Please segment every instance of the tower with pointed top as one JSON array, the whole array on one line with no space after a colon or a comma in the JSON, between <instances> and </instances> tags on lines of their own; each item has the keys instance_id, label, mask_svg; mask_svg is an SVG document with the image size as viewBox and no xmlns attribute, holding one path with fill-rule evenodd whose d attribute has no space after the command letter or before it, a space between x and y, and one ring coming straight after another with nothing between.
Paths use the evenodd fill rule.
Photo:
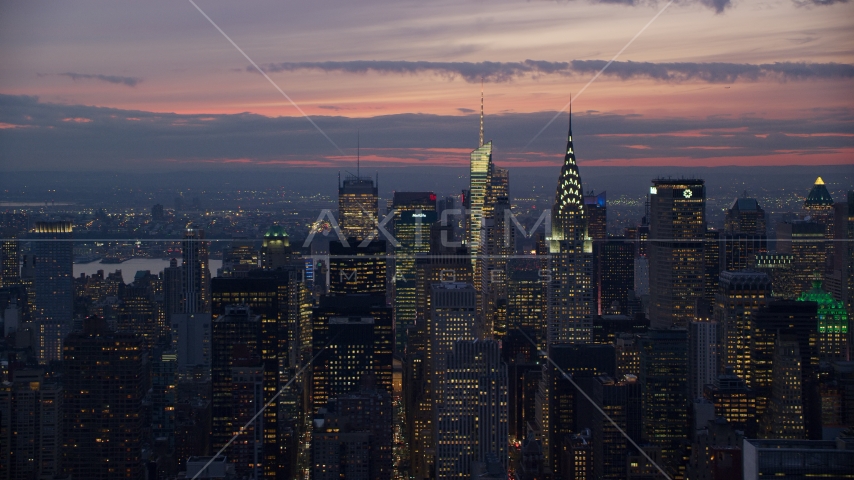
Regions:
<instances>
[{"instance_id":1,"label":"tower with pointed top","mask_svg":"<svg viewBox=\"0 0 854 480\"><path fill-rule=\"evenodd\" d=\"M590 342L594 304L592 289L592 243L587 232L582 185L573 145L570 110L568 136L564 162L558 182L551 221L551 232L549 238L549 261L551 280L548 290L548 345Z\"/></svg>"},{"instance_id":2,"label":"tower with pointed top","mask_svg":"<svg viewBox=\"0 0 854 480\"><path fill-rule=\"evenodd\" d=\"M466 238L471 256L473 266L477 271L479 254L482 248L481 242L485 205L488 200L494 167L492 161L492 141L484 143L483 112L483 90L481 100L481 109L479 141L479 147L470 153L470 182L469 197L470 205L467 226ZM482 292L482 282L476 273L475 278L475 287L478 292Z\"/></svg>"}]
</instances>

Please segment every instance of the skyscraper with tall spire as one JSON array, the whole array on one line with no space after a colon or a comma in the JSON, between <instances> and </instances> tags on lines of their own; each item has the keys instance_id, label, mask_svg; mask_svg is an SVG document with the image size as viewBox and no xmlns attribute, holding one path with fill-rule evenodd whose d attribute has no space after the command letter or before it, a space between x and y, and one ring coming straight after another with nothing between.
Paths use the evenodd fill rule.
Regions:
<instances>
[{"instance_id":1,"label":"skyscraper with tall spire","mask_svg":"<svg viewBox=\"0 0 854 480\"><path fill-rule=\"evenodd\" d=\"M489 191L493 171L492 160L492 141L484 143L483 108L483 91L482 89L479 140L479 147L470 153L470 210L468 226L467 239L474 265L480 249L484 207Z\"/></svg>"},{"instance_id":2,"label":"skyscraper with tall spire","mask_svg":"<svg viewBox=\"0 0 854 480\"><path fill-rule=\"evenodd\" d=\"M549 264L551 279L548 291L548 345L590 342L594 301L592 290L592 242L587 234L582 185L574 151L570 112L569 129L565 157L557 187L551 222L551 233L549 239Z\"/></svg>"}]
</instances>

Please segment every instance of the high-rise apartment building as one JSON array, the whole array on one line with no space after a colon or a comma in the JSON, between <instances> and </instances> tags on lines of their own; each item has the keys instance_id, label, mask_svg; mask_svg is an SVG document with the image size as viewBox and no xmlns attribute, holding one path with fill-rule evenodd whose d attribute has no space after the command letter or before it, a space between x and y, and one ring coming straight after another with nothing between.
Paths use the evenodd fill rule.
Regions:
<instances>
[{"instance_id":1,"label":"high-rise apartment building","mask_svg":"<svg viewBox=\"0 0 854 480\"><path fill-rule=\"evenodd\" d=\"M110 330L102 318L90 317L84 320L82 331L69 334L63 347L63 450L62 467L65 474L77 478L108 480L120 478L138 480L143 478L142 444L144 379L144 353L141 339L135 335L116 333Z\"/></svg>"},{"instance_id":2,"label":"high-rise apartment building","mask_svg":"<svg viewBox=\"0 0 854 480\"><path fill-rule=\"evenodd\" d=\"M72 329L74 292L73 285L73 260L72 223L65 221L55 222L36 222L32 235L33 243L32 249L34 266L34 294L35 315L38 331L38 356L41 364L62 359L62 342Z\"/></svg>"},{"instance_id":3,"label":"high-rise apartment building","mask_svg":"<svg viewBox=\"0 0 854 480\"><path fill-rule=\"evenodd\" d=\"M694 318L697 299L704 298L705 286L705 245L706 235L705 194L704 180L695 179L676 180L666 179L656 179L650 190L650 240L649 245L650 285L650 300L649 315L652 328L667 328L671 326L685 326Z\"/></svg>"}]
</instances>

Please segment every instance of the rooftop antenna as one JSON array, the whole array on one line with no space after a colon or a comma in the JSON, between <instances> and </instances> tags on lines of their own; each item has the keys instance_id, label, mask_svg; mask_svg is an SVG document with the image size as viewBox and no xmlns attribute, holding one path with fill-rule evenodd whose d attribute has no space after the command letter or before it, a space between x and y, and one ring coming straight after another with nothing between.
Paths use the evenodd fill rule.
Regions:
<instances>
[{"instance_id":1,"label":"rooftop antenna","mask_svg":"<svg viewBox=\"0 0 854 480\"><path fill-rule=\"evenodd\" d=\"M357 178L360 174L360 137L359 130L357 130Z\"/></svg>"},{"instance_id":2,"label":"rooftop antenna","mask_svg":"<svg viewBox=\"0 0 854 480\"><path fill-rule=\"evenodd\" d=\"M571 126L572 106L572 100L571 93L570 93L569 112L569 132L571 136Z\"/></svg>"},{"instance_id":3,"label":"rooftop antenna","mask_svg":"<svg viewBox=\"0 0 854 480\"><path fill-rule=\"evenodd\" d=\"M480 148L484 145L484 98L483 75L481 78L481 99L480 120L479 143Z\"/></svg>"}]
</instances>

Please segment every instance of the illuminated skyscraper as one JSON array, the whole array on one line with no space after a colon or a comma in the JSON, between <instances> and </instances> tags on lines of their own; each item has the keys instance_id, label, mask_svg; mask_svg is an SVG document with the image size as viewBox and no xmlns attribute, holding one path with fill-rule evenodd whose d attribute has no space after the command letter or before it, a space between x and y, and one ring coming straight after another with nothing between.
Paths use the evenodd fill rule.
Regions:
<instances>
[{"instance_id":1,"label":"illuminated skyscraper","mask_svg":"<svg viewBox=\"0 0 854 480\"><path fill-rule=\"evenodd\" d=\"M833 200L822 178L818 177L804 202L804 210L811 220L824 226L825 228L825 236L828 240L833 238L834 225L833 204Z\"/></svg>"},{"instance_id":2,"label":"illuminated skyscraper","mask_svg":"<svg viewBox=\"0 0 854 480\"><path fill-rule=\"evenodd\" d=\"M482 91L481 106L481 115L479 147L470 153L470 184L468 201L470 205L468 228L466 239L472 256L472 261L474 266L481 246L481 237L485 204L488 199L494 168L492 162L492 154L493 146L491 141L484 143L483 128L483 93ZM478 283L474 287L479 288Z\"/></svg>"},{"instance_id":3,"label":"illuminated skyscraper","mask_svg":"<svg viewBox=\"0 0 854 480\"><path fill-rule=\"evenodd\" d=\"M760 253L755 256L754 270L767 274L771 281L772 289L772 296L779 299L794 299L801 290L797 287L797 281L795 277L794 262L794 255L785 253Z\"/></svg>"},{"instance_id":4,"label":"illuminated skyscraper","mask_svg":"<svg viewBox=\"0 0 854 480\"><path fill-rule=\"evenodd\" d=\"M803 398L803 387L801 357L798 340L787 335L779 335L776 339L772 373L772 394L768 405L768 409L762 419L762 434L763 438L784 439L805 439L805 416Z\"/></svg>"},{"instance_id":5,"label":"illuminated skyscraper","mask_svg":"<svg viewBox=\"0 0 854 480\"><path fill-rule=\"evenodd\" d=\"M279 434L275 428L268 430L265 419L259 418L251 421L255 415L264 405L264 374L261 359L247 348L238 345L232 351L232 357L230 373L231 381L230 388L232 407L233 427L245 427L229 448L229 460L236 464L237 475L250 475L254 478L262 478L267 463L264 454L265 444L274 443ZM270 469L267 478L275 478L275 469ZM264 439L267 432L270 436Z\"/></svg>"},{"instance_id":6,"label":"illuminated skyscraper","mask_svg":"<svg viewBox=\"0 0 854 480\"><path fill-rule=\"evenodd\" d=\"M719 279L721 271L721 232L712 228L706 228L704 249L703 253L705 266L704 279L704 287L703 302L696 304L697 308L701 308L705 307L711 309L719 289ZM711 310L706 312L696 311L694 315L703 315L707 313L711 313Z\"/></svg>"},{"instance_id":7,"label":"illuminated skyscraper","mask_svg":"<svg viewBox=\"0 0 854 480\"><path fill-rule=\"evenodd\" d=\"M300 294L306 294L296 279L298 273L281 270L271 271L254 270L243 278L215 278L212 282L212 308L215 329L220 318L228 314L233 305L243 305L249 308L253 316L257 316L259 324L258 348L251 353L259 357L263 379L263 403L272 402L262 416L264 437L278 439L266 442L263 452L265 472L287 472L294 457L284 450L284 443L276 433L285 429L286 416L282 411L289 402L295 403L296 388L289 388L274 400L275 396L287 382L299 360L302 329L307 327L301 323Z\"/></svg>"},{"instance_id":8,"label":"illuminated skyscraper","mask_svg":"<svg viewBox=\"0 0 854 480\"><path fill-rule=\"evenodd\" d=\"M66 339L63 349L63 406L64 416L62 468L65 474L77 478L100 480L110 480L119 478L137 480L143 477L142 443L144 379L145 374L142 342L138 336L111 332L102 318L90 317L84 321L82 332L72 332Z\"/></svg>"},{"instance_id":9,"label":"illuminated skyscraper","mask_svg":"<svg viewBox=\"0 0 854 480\"><path fill-rule=\"evenodd\" d=\"M825 362L850 360L849 341L849 317L843 302L835 300L829 293L822 289L822 283L820 279L814 279L812 289L804 292L798 297L798 301L816 302L817 306L817 320L818 348L819 360Z\"/></svg>"},{"instance_id":10,"label":"illuminated skyscraper","mask_svg":"<svg viewBox=\"0 0 854 480\"><path fill-rule=\"evenodd\" d=\"M725 231L728 233L741 233L751 235L761 235L766 233L766 218L765 213L755 198L748 197L746 191L742 197L737 198L726 212L725 219Z\"/></svg>"},{"instance_id":11,"label":"illuminated skyscraper","mask_svg":"<svg viewBox=\"0 0 854 480\"><path fill-rule=\"evenodd\" d=\"M289 237L284 228L278 225L273 225L265 232L262 244L260 259L261 268L268 270L274 270L286 266L290 261L291 250Z\"/></svg>"},{"instance_id":12,"label":"illuminated skyscraper","mask_svg":"<svg viewBox=\"0 0 854 480\"><path fill-rule=\"evenodd\" d=\"M743 379L733 374L728 370L723 374L718 376L713 383L706 384L704 388L704 397L714 404L715 417L723 417L735 428L745 432L747 436L752 437L756 435L756 393L748 387Z\"/></svg>"},{"instance_id":13,"label":"illuminated skyscraper","mask_svg":"<svg viewBox=\"0 0 854 480\"><path fill-rule=\"evenodd\" d=\"M585 213L587 218L588 234L593 241L604 241L607 237L607 196L605 190L597 195L592 192L592 190L589 194L584 196Z\"/></svg>"},{"instance_id":14,"label":"illuminated skyscraper","mask_svg":"<svg viewBox=\"0 0 854 480\"><path fill-rule=\"evenodd\" d=\"M436 464L436 479L472 479L472 463L477 462L487 463L489 456L495 455L506 471L508 459L508 417L507 366L501 360L499 344L492 340L458 340L447 356L447 369L444 375L444 400L437 411Z\"/></svg>"},{"instance_id":15,"label":"illuminated skyscraper","mask_svg":"<svg viewBox=\"0 0 854 480\"><path fill-rule=\"evenodd\" d=\"M394 265L394 297L396 340L397 350L402 352L409 328L415 324L416 284L415 259L416 254L429 252L430 247L429 236L430 226L437 221L436 196L433 192L394 192L393 207L395 211L394 226L394 236L400 246L395 248Z\"/></svg>"},{"instance_id":16,"label":"illuminated skyscraper","mask_svg":"<svg viewBox=\"0 0 854 480\"><path fill-rule=\"evenodd\" d=\"M20 283L20 254L18 240L17 241L18 234L17 230L13 228L0 229L0 261L0 287L15 285Z\"/></svg>"},{"instance_id":17,"label":"illuminated skyscraper","mask_svg":"<svg viewBox=\"0 0 854 480\"><path fill-rule=\"evenodd\" d=\"M474 340L476 336L475 331L476 309L476 293L472 285L464 283L452 283L448 282L432 284L431 327L431 333L428 345L426 357L429 363L430 379L429 383L434 419L438 408L445 403L443 393L448 357L456 341L461 340Z\"/></svg>"},{"instance_id":18,"label":"illuminated skyscraper","mask_svg":"<svg viewBox=\"0 0 854 480\"><path fill-rule=\"evenodd\" d=\"M434 445L433 391L431 371L432 367L432 356L430 342L436 328L432 321L433 285L443 283L473 283L473 270L471 260L465 247L446 247L439 241L431 244L430 255L420 254L416 256L416 323L413 335L409 337L406 354L406 364L407 380L404 390L407 395L407 428L410 438L412 470L415 475L428 475L435 456ZM433 228L433 233L448 233L447 230Z\"/></svg>"},{"instance_id":19,"label":"illuminated skyscraper","mask_svg":"<svg viewBox=\"0 0 854 480\"><path fill-rule=\"evenodd\" d=\"M795 295L809 289L816 273L823 274L827 268L828 248L828 242L824 242L826 238L824 225L813 221L797 221L779 223L776 228L776 235L777 239L776 248L778 254L792 254L792 276L794 281Z\"/></svg>"},{"instance_id":20,"label":"illuminated skyscraper","mask_svg":"<svg viewBox=\"0 0 854 480\"><path fill-rule=\"evenodd\" d=\"M509 217L511 207L508 198L500 195L491 205L490 212L484 216L479 260L477 273L480 277L480 310L481 315L480 336L483 338L494 335L498 338L502 337L507 331L506 311L507 307L507 262L515 252L515 229Z\"/></svg>"},{"instance_id":21,"label":"illuminated skyscraper","mask_svg":"<svg viewBox=\"0 0 854 480\"><path fill-rule=\"evenodd\" d=\"M772 395L777 337L783 335L797 339L804 392L809 393L819 368L817 321L817 303L809 301L789 301L780 300L769 303L752 314L751 340L751 374L748 386L756 392L757 400L757 416L762 417L767 409L769 401ZM820 418L820 407L809 403L809 395L804 395L803 404L807 409L808 416L816 415ZM813 425L807 422L807 432L820 439L820 432L816 432Z\"/></svg>"},{"instance_id":22,"label":"illuminated skyscraper","mask_svg":"<svg viewBox=\"0 0 854 480\"><path fill-rule=\"evenodd\" d=\"M348 246L339 241L332 241L329 245L329 293L333 295L356 294L387 294L388 269L387 244L386 240L374 240L362 247L351 237Z\"/></svg>"},{"instance_id":23,"label":"illuminated skyscraper","mask_svg":"<svg viewBox=\"0 0 854 480\"><path fill-rule=\"evenodd\" d=\"M765 212L759 205L756 199L748 197L746 191L743 197L737 198L726 212L724 232L722 234L721 269L725 271L733 271L751 268L754 264L755 255L767 252L766 220Z\"/></svg>"},{"instance_id":24,"label":"illuminated skyscraper","mask_svg":"<svg viewBox=\"0 0 854 480\"><path fill-rule=\"evenodd\" d=\"M208 244L204 239L205 235L203 230L194 225L186 229L182 246L183 261L181 266L184 297L184 313L210 313L210 272L209 267Z\"/></svg>"},{"instance_id":25,"label":"illuminated skyscraper","mask_svg":"<svg viewBox=\"0 0 854 480\"><path fill-rule=\"evenodd\" d=\"M233 388L232 368L236 366L235 361L236 356L249 356L259 354L259 342L261 338L261 318L245 306L229 307L224 315L220 315L212 324L212 361L211 372L212 394L212 442L215 449L221 448L236 434L243 425L239 425L234 411L239 407L233 397L235 392Z\"/></svg>"},{"instance_id":26,"label":"illuminated skyscraper","mask_svg":"<svg viewBox=\"0 0 854 480\"><path fill-rule=\"evenodd\" d=\"M214 448L218 449L232 438L278 391L276 346L269 341L269 321L245 305L234 305L225 308L212 323L212 364L211 368L212 398L212 439ZM278 420L282 397L277 402L273 402L236 441L235 455L229 455L229 460L237 463L237 470L244 473L255 471L262 472L268 479L283 474L285 450L281 440ZM268 370L272 363L273 373ZM264 358L274 356L272 360ZM236 281L244 279L228 279Z\"/></svg>"},{"instance_id":27,"label":"illuminated skyscraper","mask_svg":"<svg viewBox=\"0 0 854 480\"><path fill-rule=\"evenodd\" d=\"M341 232L346 239L352 237L361 241L373 235L379 218L378 193L378 184L368 176L359 176L357 169L357 175L348 175L341 183L339 178L338 199L339 210L338 215L338 221Z\"/></svg>"},{"instance_id":28,"label":"illuminated skyscraper","mask_svg":"<svg viewBox=\"0 0 854 480\"><path fill-rule=\"evenodd\" d=\"M694 179L678 180L656 179L650 190L650 241L648 246L650 271L650 300L649 315L652 328L667 328L671 326L684 326L694 318L697 300L704 297L705 287L705 263L704 245L706 237L705 196L704 180Z\"/></svg>"},{"instance_id":29,"label":"illuminated skyscraper","mask_svg":"<svg viewBox=\"0 0 854 480\"><path fill-rule=\"evenodd\" d=\"M544 320L546 313L546 284L535 260L524 263L522 259L509 261L507 279L508 305L507 309L508 331L517 328L523 329L537 344L538 348L545 349L547 325Z\"/></svg>"},{"instance_id":30,"label":"illuminated skyscraper","mask_svg":"<svg viewBox=\"0 0 854 480\"><path fill-rule=\"evenodd\" d=\"M732 368L732 373L743 379L750 385L752 373L751 354L751 315L769 302L771 298L771 281L764 273L740 271L738 272L722 272L720 276L720 289L715 299L714 316L722 332L722 364Z\"/></svg>"},{"instance_id":31,"label":"illuminated skyscraper","mask_svg":"<svg viewBox=\"0 0 854 480\"><path fill-rule=\"evenodd\" d=\"M570 124L564 161L557 187L551 222L551 233L549 239L549 272L551 279L548 291L548 344L575 343L586 343L591 341L591 329L595 306L592 284L593 263L591 242L587 234L586 220L582 192L582 185L573 145L570 114Z\"/></svg>"},{"instance_id":32,"label":"illuminated skyscraper","mask_svg":"<svg viewBox=\"0 0 854 480\"><path fill-rule=\"evenodd\" d=\"M62 341L71 332L73 315L73 258L72 223L65 221L58 222L37 222L33 232L33 244L32 249L35 267L34 290L35 319L38 323L38 332L39 344L38 353L40 364L62 359Z\"/></svg>"}]
</instances>

